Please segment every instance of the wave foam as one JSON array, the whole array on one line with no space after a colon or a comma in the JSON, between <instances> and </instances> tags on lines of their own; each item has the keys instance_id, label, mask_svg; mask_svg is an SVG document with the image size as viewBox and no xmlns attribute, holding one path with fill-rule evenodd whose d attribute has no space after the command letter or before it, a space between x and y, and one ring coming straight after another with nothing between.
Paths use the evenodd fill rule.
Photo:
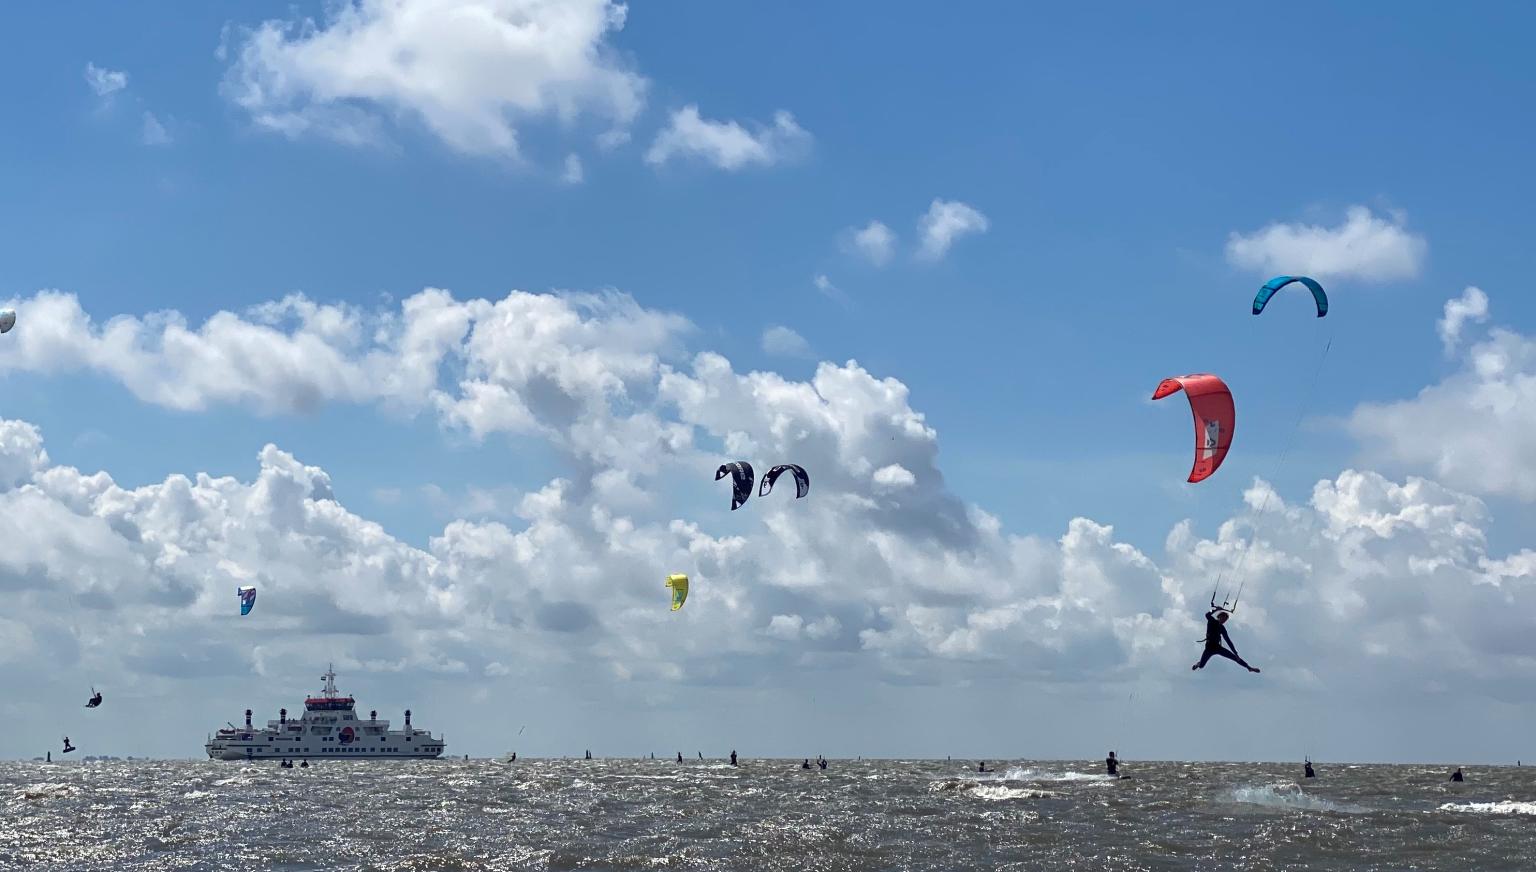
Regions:
<instances>
[{"instance_id":1,"label":"wave foam","mask_svg":"<svg viewBox=\"0 0 1536 872\"><path fill-rule=\"evenodd\" d=\"M1307 794L1297 785L1289 783L1277 783L1266 785L1232 788L1231 799L1235 802L1285 810L1304 811L1319 811L1341 813L1360 813L1367 810L1356 806L1338 803Z\"/></svg>"},{"instance_id":2,"label":"wave foam","mask_svg":"<svg viewBox=\"0 0 1536 872\"><path fill-rule=\"evenodd\" d=\"M1446 803L1439 806L1439 810L1466 813L1500 815L1525 815L1536 816L1536 802L1527 802L1508 800L1494 802Z\"/></svg>"}]
</instances>

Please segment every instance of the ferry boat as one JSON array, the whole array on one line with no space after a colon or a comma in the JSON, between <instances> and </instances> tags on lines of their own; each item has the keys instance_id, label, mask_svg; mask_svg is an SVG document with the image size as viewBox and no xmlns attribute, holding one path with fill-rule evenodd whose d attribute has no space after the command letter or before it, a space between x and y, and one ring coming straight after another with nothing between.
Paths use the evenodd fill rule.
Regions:
<instances>
[{"instance_id":1,"label":"ferry boat","mask_svg":"<svg viewBox=\"0 0 1536 872\"><path fill-rule=\"evenodd\" d=\"M328 667L321 695L305 699L305 711L298 720L289 720L286 709L281 709L278 720L269 720L265 728L253 728L251 710L247 709L243 728L220 729L206 741L205 748L211 760L228 760L333 758L340 759L381 759L438 758L444 751L444 740L412 726L410 709L405 711L404 730L389 730L389 720L378 720L376 710L365 720L356 717L353 697L340 695L335 686L333 668Z\"/></svg>"}]
</instances>

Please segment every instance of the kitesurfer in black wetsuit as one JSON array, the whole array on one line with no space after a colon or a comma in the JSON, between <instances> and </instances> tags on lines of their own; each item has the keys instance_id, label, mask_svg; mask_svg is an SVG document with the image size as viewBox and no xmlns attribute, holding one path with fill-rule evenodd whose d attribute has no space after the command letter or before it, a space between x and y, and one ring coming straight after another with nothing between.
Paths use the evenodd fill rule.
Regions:
<instances>
[{"instance_id":1,"label":"kitesurfer in black wetsuit","mask_svg":"<svg viewBox=\"0 0 1536 872\"><path fill-rule=\"evenodd\" d=\"M1316 776L1313 766L1308 758L1304 762L1304 778L1315 778Z\"/></svg>"},{"instance_id":2,"label":"kitesurfer in black wetsuit","mask_svg":"<svg viewBox=\"0 0 1536 872\"><path fill-rule=\"evenodd\" d=\"M68 753L77 749L70 743L69 737L65 736L63 739L63 753Z\"/></svg>"},{"instance_id":3,"label":"kitesurfer in black wetsuit","mask_svg":"<svg viewBox=\"0 0 1536 872\"><path fill-rule=\"evenodd\" d=\"M809 770L811 767L808 758L803 760L802 767L803 770Z\"/></svg>"},{"instance_id":4,"label":"kitesurfer in black wetsuit","mask_svg":"<svg viewBox=\"0 0 1536 872\"><path fill-rule=\"evenodd\" d=\"M676 760L677 763L682 763L683 759L681 753L677 751Z\"/></svg>"},{"instance_id":5,"label":"kitesurfer in black wetsuit","mask_svg":"<svg viewBox=\"0 0 1536 872\"><path fill-rule=\"evenodd\" d=\"M1115 751L1110 751L1106 760L1107 774L1110 776L1118 776L1118 760Z\"/></svg>"},{"instance_id":6,"label":"kitesurfer in black wetsuit","mask_svg":"<svg viewBox=\"0 0 1536 872\"><path fill-rule=\"evenodd\" d=\"M737 766L737 754L735 750L730 751L730 766Z\"/></svg>"},{"instance_id":7,"label":"kitesurfer in black wetsuit","mask_svg":"<svg viewBox=\"0 0 1536 872\"><path fill-rule=\"evenodd\" d=\"M99 706L102 702L102 695L93 689L93 695L85 706L88 708L93 708Z\"/></svg>"},{"instance_id":8,"label":"kitesurfer in black wetsuit","mask_svg":"<svg viewBox=\"0 0 1536 872\"><path fill-rule=\"evenodd\" d=\"M1254 673L1259 673L1260 669L1251 666L1238 655L1224 625L1229 613L1223 608L1214 608L1206 613L1207 627L1204 652L1199 661L1192 666L1192 670L1203 669L1212 656L1221 656L1230 659ZM1221 645L1224 639L1227 646Z\"/></svg>"},{"instance_id":9,"label":"kitesurfer in black wetsuit","mask_svg":"<svg viewBox=\"0 0 1536 872\"><path fill-rule=\"evenodd\" d=\"M1463 782L1464 779L1461 767L1458 767L1452 774L1449 781L1456 782Z\"/></svg>"},{"instance_id":10,"label":"kitesurfer in black wetsuit","mask_svg":"<svg viewBox=\"0 0 1536 872\"><path fill-rule=\"evenodd\" d=\"M981 761L978 766L978 773L986 773L991 771L986 768L986 761Z\"/></svg>"},{"instance_id":11,"label":"kitesurfer in black wetsuit","mask_svg":"<svg viewBox=\"0 0 1536 872\"><path fill-rule=\"evenodd\" d=\"M822 757L818 755L818 761L817 765L820 770L825 770L828 765L827 761Z\"/></svg>"}]
</instances>

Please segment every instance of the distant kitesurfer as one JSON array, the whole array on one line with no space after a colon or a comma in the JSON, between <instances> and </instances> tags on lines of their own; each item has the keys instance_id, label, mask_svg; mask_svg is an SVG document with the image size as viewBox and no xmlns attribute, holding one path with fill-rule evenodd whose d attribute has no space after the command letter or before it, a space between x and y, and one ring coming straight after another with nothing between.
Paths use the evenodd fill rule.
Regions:
<instances>
[{"instance_id":1,"label":"distant kitesurfer","mask_svg":"<svg viewBox=\"0 0 1536 872\"><path fill-rule=\"evenodd\" d=\"M1316 776L1313 766L1309 758L1304 761L1304 778L1315 778Z\"/></svg>"},{"instance_id":2,"label":"distant kitesurfer","mask_svg":"<svg viewBox=\"0 0 1536 872\"><path fill-rule=\"evenodd\" d=\"M808 758L804 758L802 765L802 770L809 770L811 767Z\"/></svg>"},{"instance_id":3,"label":"distant kitesurfer","mask_svg":"<svg viewBox=\"0 0 1536 872\"><path fill-rule=\"evenodd\" d=\"M591 760L592 756L590 750L586 750L585 755L585 760Z\"/></svg>"},{"instance_id":4,"label":"distant kitesurfer","mask_svg":"<svg viewBox=\"0 0 1536 872\"><path fill-rule=\"evenodd\" d=\"M825 770L828 765L827 761L819 755L817 765L820 770Z\"/></svg>"},{"instance_id":5,"label":"distant kitesurfer","mask_svg":"<svg viewBox=\"0 0 1536 872\"><path fill-rule=\"evenodd\" d=\"M1118 762L1116 752L1110 751L1106 760L1107 775L1111 776L1117 776Z\"/></svg>"},{"instance_id":6,"label":"distant kitesurfer","mask_svg":"<svg viewBox=\"0 0 1536 872\"><path fill-rule=\"evenodd\" d=\"M309 765L306 759L305 761L301 761L300 768L309 768Z\"/></svg>"},{"instance_id":7,"label":"distant kitesurfer","mask_svg":"<svg viewBox=\"0 0 1536 872\"><path fill-rule=\"evenodd\" d=\"M682 763L683 759L679 750L676 756L676 763Z\"/></svg>"},{"instance_id":8,"label":"distant kitesurfer","mask_svg":"<svg viewBox=\"0 0 1536 872\"><path fill-rule=\"evenodd\" d=\"M1456 782L1464 782L1464 776L1461 767L1458 767L1452 774L1449 781Z\"/></svg>"},{"instance_id":9,"label":"distant kitesurfer","mask_svg":"<svg viewBox=\"0 0 1536 872\"><path fill-rule=\"evenodd\" d=\"M68 736L63 737L63 753L68 753L77 749L72 745Z\"/></svg>"},{"instance_id":10,"label":"distant kitesurfer","mask_svg":"<svg viewBox=\"0 0 1536 872\"><path fill-rule=\"evenodd\" d=\"M510 754L510 762L517 762L517 754L515 751Z\"/></svg>"},{"instance_id":11,"label":"distant kitesurfer","mask_svg":"<svg viewBox=\"0 0 1536 872\"><path fill-rule=\"evenodd\" d=\"M1254 673L1260 673L1259 669L1251 666L1238 655L1224 625L1230 615L1226 610L1218 607L1206 612L1207 629L1204 652L1199 661L1192 666L1192 670L1203 669L1212 656L1222 656L1230 659ZM1224 639L1227 647L1221 645Z\"/></svg>"},{"instance_id":12,"label":"distant kitesurfer","mask_svg":"<svg viewBox=\"0 0 1536 872\"><path fill-rule=\"evenodd\" d=\"M730 753L730 766L737 766L737 752L733 749Z\"/></svg>"},{"instance_id":13,"label":"distant kitesurfer","mask_svg":"<svg viewBox=\"0 0 1536 872\"><path fill-rule=\"evenodd\" d=\"M51 763L51 751L49 751L46 755L46 760L45 762Z\"/></svg>"},{"instance_id":14,"label":"distant kitesurfer","mask_svg":"<svg viewBox=\"0 0 1536 872\"><path fill-rule=\"evenodd\" d=\"M697 752L696 751L699 760L701 761L705 758L702 757L702 752L701 751Z\"/></svg>"},{"instance_id":15,"label":"distant kitesurfer","mask_svg":"<svg viewBox=\"0 0 1536 872\"><path fill-rule=\"evenodd\" d=\"M992 771L992 770L987 769L985 761L980 761L977 772L982 773L986 773Z\"/></svg>"},{"instance_id":16,"label":"distant kitesurfer","mask_svg":"<svg viewBox=\"0 0 1536 872\"><path fill-rule=\"evenodd\" d=\"M90 708L98 707L102 702L102 695L93 688L93 695L85 705L85 707Z\"/></svg>"}]
</instances>

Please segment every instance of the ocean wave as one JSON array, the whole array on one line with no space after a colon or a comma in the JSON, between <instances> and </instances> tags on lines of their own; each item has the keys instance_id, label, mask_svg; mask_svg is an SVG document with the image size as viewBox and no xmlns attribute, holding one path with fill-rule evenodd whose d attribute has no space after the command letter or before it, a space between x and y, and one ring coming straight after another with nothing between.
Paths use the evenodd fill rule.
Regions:
<instances>
[{"instance_id":1,"label":"ocean wave","mask_svg":"<svg viewBox=\"0 0 1536 872\"><path fill-rule=\"evenodd\" d=\"M1290 783L1275 783L1266 785L1249 786L1233 788L1230 793L1231 800L1235 802L1285 810L1306 811L1319 811L1341 813L1361 813L1368 810L1357 806L1335 802L1305 793L1298 785Z\"/></svg>"},{"instance_id":2,"label":"ocean wave","mask_svg":"<svg viewBox=\"0 0 1536 872\"><path fill-rule=\"evenodd\" d=\"M1031 788L1016 788L998 784L978 784L971 788L969 793L978 798L991 801L1042 798L1055 796L1053 792Z\"/></svg>"},{"instance_id":3,"label":"ocean wave","mask_svg":"<svg viewBox=\"0 0 1536 872\"><path fill-rule=\"evenodd\" d=\"M1439 810L1465 813L1499 815L1523 815L1536 816L1536 802L1505 800L1494 802L1447 803L1439 805Z\"/></svg>"},{"instance_id":4,"label":"ocean wave","mask_svg":"<svg viewBox=\"0 0 1536 872\"><path fill-rule=\"evenodd\" d=\"M1048 772L1016 767L1007 769L994 780L1007 781L1066 782L1113 782L1119 780L1117 776L1102 774L1071 771L1061 772Z\"/></svg>"}]
</instances>

